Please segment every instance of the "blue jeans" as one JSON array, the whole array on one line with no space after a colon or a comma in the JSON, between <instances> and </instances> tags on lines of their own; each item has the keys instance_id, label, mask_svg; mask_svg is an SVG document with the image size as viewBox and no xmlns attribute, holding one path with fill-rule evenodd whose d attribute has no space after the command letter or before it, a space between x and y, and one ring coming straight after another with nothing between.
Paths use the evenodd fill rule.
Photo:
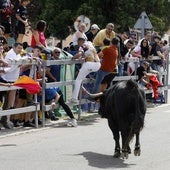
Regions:
<instances>
[{"instance_id":1,"label":"blue jeans","mask_svg":"<svg viewBox=\"0 0 170 170\"><path fill-rule=\"evenodd\" d=\"M124 68L124 63L119 63L118 68L118 76L123 76Z\"/></svg>"},{"instance_id":2,"label":"blue jeans","mask_svg":"<svg viewBox=\"0 0 170 170\"><path fill-rule=\"evenodd\" d=\"M93 88L92 93L97 93L100 85L104 77L110 73L111 72L99 70L98 71L96 75L96 79L94 83L94 87Z\"/></svg>"}]
</instances>

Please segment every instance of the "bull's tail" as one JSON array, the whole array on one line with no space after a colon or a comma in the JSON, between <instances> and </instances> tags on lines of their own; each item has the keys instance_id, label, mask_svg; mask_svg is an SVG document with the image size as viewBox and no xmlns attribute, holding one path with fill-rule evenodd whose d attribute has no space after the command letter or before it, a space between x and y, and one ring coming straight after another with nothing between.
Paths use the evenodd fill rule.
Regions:
<instances>
[{"instance_id":1,"label":"bull's tail","mask_svg":"<svg viewBox=\"0 0 170 170\"><path fill-rule=\"evenodd\" d=\"M135 89L137 95L136 96L136 101L135 99L134 104L136 107L136 112L134 114L134 118L132 122L130 131L128 139L129 139L129 142L133 137L134 135L140 133L141 129L142 130L144 126L144 119L146 111L146 103L145 92L141 89L139 89L138 85L132 81L128 81L128 83L129 87L134 88L135 86L136 90Z\"/></svg>"}]
</instances>

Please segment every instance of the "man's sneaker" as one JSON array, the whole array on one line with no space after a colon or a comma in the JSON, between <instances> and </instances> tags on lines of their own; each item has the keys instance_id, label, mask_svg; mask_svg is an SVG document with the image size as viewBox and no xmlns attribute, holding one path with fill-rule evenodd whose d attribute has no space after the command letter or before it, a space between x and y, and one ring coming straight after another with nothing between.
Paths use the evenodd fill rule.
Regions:
<instances>
[{"instance_id":1,"label":"man's sneaker","mask_svg":"<svg viewBox=\"0 0 170 170\"><path fill-rule=\"evenodd\" d=\"M32 122L28 121L26 122L24 122L23 126L26 127L35 127L35 126Z\"/></svg>"},{"instance_id":2,"label":"man's sneaker","mask_svg":"<svg viewBox=\"0 0 170 170\"><path fill-rule=\"evenodd\" d=\"M77 120L76 119L72 119L68 122L67 126L77 127L78 123L77 125Z\"/></svg>"},{"instance_id":3,"label":"man's sneaker","mask_svg":"<svg viewBox=\"0 0 170 170\"><path fill-rule=\"evenodd\" d=\"M55 115L54 111L49 111L49 115L51 120L54 121L60 120L59 119L59 118L55 116Z\"/></svg>"},{"instance_id":4,"label":"man's sneaker","mask_svg":"<svg viewBox=\"0 0 170 170\"><path fill-rule=\"evenodd\" d=\"M71 103L73 103L78 104L79 102L79 100L72 98L67 100Z\"/></svg>"},{"instance_id":5,"label":"man's sneaker","mask_svg":"<svg viewBox=\"0 0 170 170\"><path fill-rule=\"evenodd\" d=\"M13 126L13 122L9 121L3 124L4 128L9 129L13 129L14 125Z\"/></svg>"},{"instance_id":6,"label":"man's sneaker","mask_svg":"<svg viewBox=\"0 0 170 170\"><path fill-rule=\"evenodd\" d=\"M18 127L23 125L23 123L20 123L19 120L15 119L17 120L13 120L14 127Z\"/></svg>"}]
</instances>

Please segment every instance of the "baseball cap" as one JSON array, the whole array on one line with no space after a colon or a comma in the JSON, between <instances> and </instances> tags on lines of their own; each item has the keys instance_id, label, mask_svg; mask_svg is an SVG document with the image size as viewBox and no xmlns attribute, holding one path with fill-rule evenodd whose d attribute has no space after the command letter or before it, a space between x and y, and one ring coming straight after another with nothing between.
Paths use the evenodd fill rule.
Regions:
<instances>
[{"instance_id":1,"label":"baseball cap","mask_svg":"<svg viewBox=\"0 0 170 170\"><path fill-rule=\"evenodd\" d=\"M97 24L93 24L91 27L91 29L95 29L100 30L100 29Z\"/></svg>"}]
</instances>

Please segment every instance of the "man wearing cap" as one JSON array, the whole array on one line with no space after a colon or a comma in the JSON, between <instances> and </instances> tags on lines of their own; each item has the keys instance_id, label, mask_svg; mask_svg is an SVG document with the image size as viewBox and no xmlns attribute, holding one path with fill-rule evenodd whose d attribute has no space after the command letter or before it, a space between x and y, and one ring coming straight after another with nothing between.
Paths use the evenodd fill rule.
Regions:
<instances>
[{"instance_id":1,"label":"man wearing cap","mask_svg":"<svg viewBox=\"0 0 170 170\"><path fill-rule=\"evenodd\" d=\"M105 38L109 38L111 41L115 36L115 32L113 31L114 27L114 24L112 23L108 23L106 26L106 28L99 31L95 37L93 41L95 47L96 46L104 46L103 41Z\"/></svg>"},{"instance_id":2,"label":"man wearing cap","mask_svg":"<svg viewBox=\"0 0 170 170\"><path fill-rule=\"evenodd\" d=\"M87 40L93 42L93 40L97 33L100 29L97 24L93 24L91 27L90 32L89 30L86 34L87 38Z\"/></svg>"}]
</instances>

